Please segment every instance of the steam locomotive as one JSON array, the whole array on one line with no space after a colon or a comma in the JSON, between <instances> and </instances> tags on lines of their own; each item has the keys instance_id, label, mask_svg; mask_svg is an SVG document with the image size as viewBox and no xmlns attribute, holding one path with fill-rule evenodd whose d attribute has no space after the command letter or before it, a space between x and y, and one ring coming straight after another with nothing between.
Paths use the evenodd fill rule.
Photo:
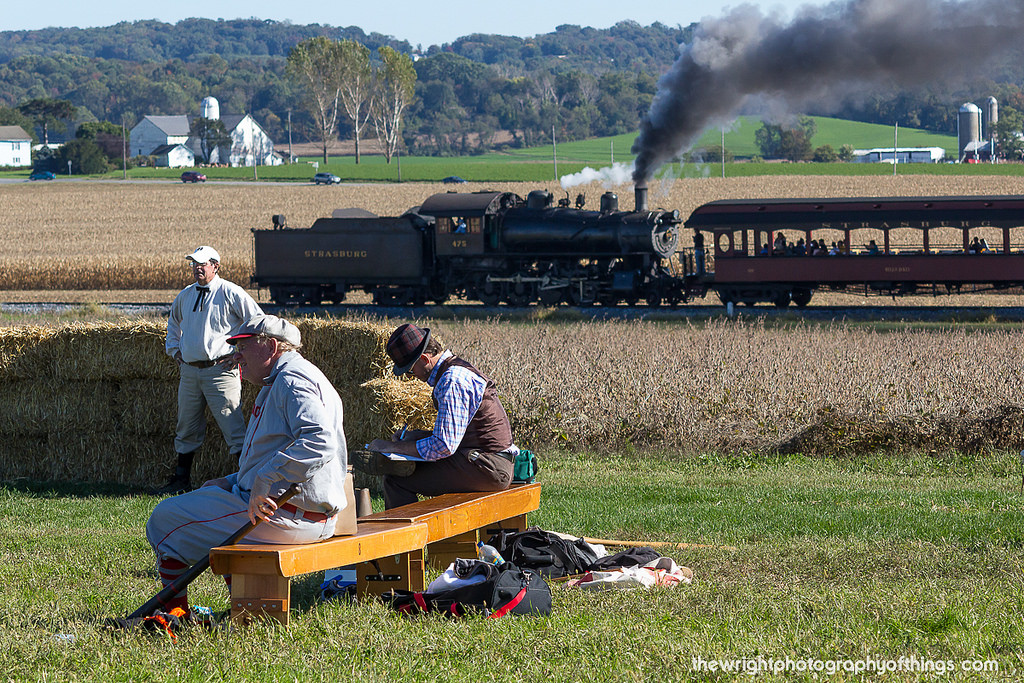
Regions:
<instances>
[{"instance_id":1,"label":"steam locomotive","mask_svg":"<svg viewBox=\"0 0 1024 683\"><path fill-rule=\"evenodd\" d=\"M672 263L679 238L680 212L648 209L646 188L639 188L634 211L619 211L617 195L608 191L601 196L599 210L585 210L582 195L571 208L567 197L556 204L550 191L534 190L524 199L512 192L438 193L399 217L380 217L360 209L337 210L332 217L317 219L309 229L289 229L283 216L273 216L273 230L253 229L255 270L252 283L269 289L271 299L277 304L318 304L343 301L351 290L363 289L380 305L417 305L429 302L441 303L453 296L495 305L525 306L536 301L549 306L567 302L575 305L637 303L642 299L649 305L677 304L687 299L686 278Z\"/></svg>"},{"instance_id":2,"label":"steam locomotive","mask_svg":"<svg viewBox=\"0 0 1024 683\"><path fill-rule=\"evenodd\" d=\"M616 194L603 193L598 210L585 210L582 195L571 208L568 196L555 203L550 192L536 189L524 199L510 192L441 193L398 217L380 217L360 209L339 210L306 229L288 229L283 216L273 216L273 229L253 229L255 272L250 280L279 304L318 304L343 301L350 290L363 289L380 305L417 305L457 297L493 305L619 304L676 305L714 291L724 304L807 305L817 290L851 291L869 295L931 294L1024 288L1024 196L987 196L720 200L698 207L683 224L678 211L648 209L646 187L636 187L634 211L620 211ZM693 230L693 248L678 249L681 226Z\"/></svg>"}]
</instances>

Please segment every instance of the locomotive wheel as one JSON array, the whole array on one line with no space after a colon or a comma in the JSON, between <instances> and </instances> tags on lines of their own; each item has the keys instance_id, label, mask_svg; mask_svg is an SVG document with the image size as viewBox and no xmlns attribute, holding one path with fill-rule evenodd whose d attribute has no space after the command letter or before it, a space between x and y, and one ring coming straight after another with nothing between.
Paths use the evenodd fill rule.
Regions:
<instances>
[{"instance_id":1,"label":"locomotive wheel","mask_svg":"<svg viewBox=\"0 0 1024 683\"><path fill-rule=\"evenodd\" d=\"M792 300L795 305L800 308L803 308L807 306L811 299L813 294L812 290L808 288L797 288L793 290L792 296Z\"/></svg>"},{"instance_id":2,"label":"locomotive wheel","mask_svg":"<svg viewBox=\"0 0 1024 683\"><path fill-rule=\"evenodd\" d=\"M533 293L530 286L521 282L517 282L513 286L509 287L506 301L510 306L517 307L528 306L534 298Z\"/></svg>"},{"instance_id":3,"label":"locomotive wheel","mask_svg":"<svg viewBox=\"0 0 1024 683\"><path fill-rule=\"evenodd\" d=\"M485 306L497 306L501 300L499 288L492 282L486 281L478 289L478 298Z\"/></svg>"},{"instance_id":4,"label":"locomotive wheel","mask_svg":"<svg viewBox=\"0 0 1024 683\"><path fill-rule=\"evenodd\" d=\"M548 306L557 306L564 300L566 292L565 288L561 287L554 287L550 288L541 288L538 293L541 304Z\"/></svg>"},{"instance_id":5,"label":"locomotive wheel","mask_svg":"<svg viewBox=\"0 0 1024 683\"><path fill-rule=\"evenodd\" d=\"M660 307L663 298L661 290L649 290L645 296L645 300L648 306L652 308Z\"/></svg>"}]
</instances>

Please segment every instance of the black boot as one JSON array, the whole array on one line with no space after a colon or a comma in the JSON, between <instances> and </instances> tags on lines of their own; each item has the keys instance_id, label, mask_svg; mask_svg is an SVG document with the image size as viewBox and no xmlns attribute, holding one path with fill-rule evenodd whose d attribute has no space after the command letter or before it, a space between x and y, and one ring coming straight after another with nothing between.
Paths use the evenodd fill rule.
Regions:
<instances>
[{"instance_id":1,"label":"black boot","mask_svg":"<svg viewBox=\"0 0 1024 683\"><path fill-rule=\"evenodd\" d=\"M187 492L193 489L190 478L190 473L194 452L190 453L178 454L178 461L174 474L171 478L164 486L150 491L151 495L175 495Z\"/></svg>"}]
</instances>

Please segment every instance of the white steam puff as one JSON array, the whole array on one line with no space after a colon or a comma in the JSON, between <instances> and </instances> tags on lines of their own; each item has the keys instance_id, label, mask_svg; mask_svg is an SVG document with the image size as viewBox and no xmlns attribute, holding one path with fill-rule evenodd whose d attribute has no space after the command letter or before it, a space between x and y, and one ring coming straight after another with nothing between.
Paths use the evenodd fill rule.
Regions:
<instances>
[{"instance_id":1,"label":"white steam puff","mask_svg":"<svg viewBox=\"0 0 1024 683\"><path fill-rule=\"evenodd\" d=\"M615 163L611 166L596 170L590 167L586 167L578 173L561 176L560 181L561 187L566 190L579 185L595 182L600 182L605 187L629 183L633 173L633 164Z\"/></svg>"},{"instance_id":2,"label":"white steam puff","mask_svg":"<svg viewBox=\"0 0 1024 683\"><path fill-rule=\"evenodd\" d=\"M691 44L680 46L680 55L670 71L659 80L658 90L632 149L636 157L633 181L647 182L662 164L693 144L715 121L730 120L753 98L759 98L791 111L812 103L819 112L835 106L868 86L903 87L941 79L947 83L977 76L983 62L1018 44L1024 27L1024 3L1019 0L851 0L818 7L804 7L786 26L746 4L722 17L705 19L697 28Z\"/></svg>"}]
</instances>

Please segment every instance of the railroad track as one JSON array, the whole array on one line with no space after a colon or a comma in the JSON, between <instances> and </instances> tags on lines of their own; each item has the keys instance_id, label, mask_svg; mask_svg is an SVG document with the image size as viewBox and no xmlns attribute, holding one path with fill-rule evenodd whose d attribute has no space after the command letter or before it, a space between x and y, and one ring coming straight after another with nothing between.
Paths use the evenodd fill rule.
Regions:
<instances>
[{"instance_id":1,"label":"railroad track","mask_svg":"<svg viewBox=\"0 0 1024 683\"><path fill-rule=\"evenodd\" d=\"M809 306L803 309L793 307L781 309L770 306L735 306L734 315L746 318L784 319L824 321L944 321L957 322L990 320L1005 321L1024 321L1024 306L865 306ZM672 309L663 307L659 308L618 306L563 307L559 309L596 320L627 319L652 319L663 320L718 317L727 315L725 307L718 305L702 305L688 304ZM317 306L280 306L267 303L260 306L268 313L298 316L330 314L336 316L359 314L389 318L415 318L428 317L439 308L435 306L411 307L383 307L370 304L348 304ZM71 312L82 307L80 303L46 302L0 302L0 312L27 315L52 315ZM477 304L454 304L446 307L454 317L522 317L536 308L515 308ZM123 303L111 302L100 306L127 316L167 316L170 308L169 303Z\"/></svg>"}]
</instances>

